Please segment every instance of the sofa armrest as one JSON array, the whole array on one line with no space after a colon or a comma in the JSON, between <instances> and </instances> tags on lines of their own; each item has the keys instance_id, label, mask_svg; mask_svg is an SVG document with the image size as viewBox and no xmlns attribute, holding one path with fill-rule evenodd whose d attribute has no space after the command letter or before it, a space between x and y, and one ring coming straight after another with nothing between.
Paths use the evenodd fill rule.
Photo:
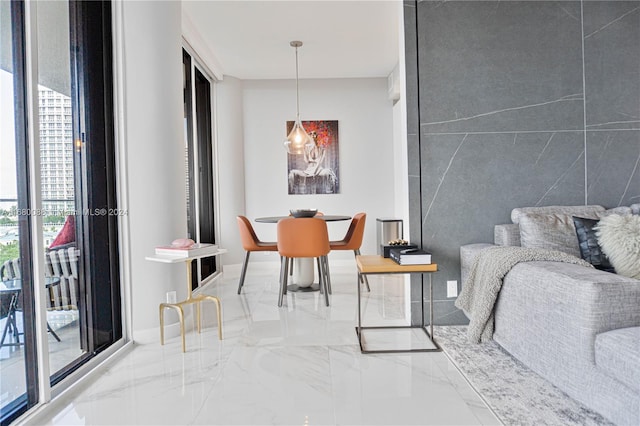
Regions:
<instances>
[{"instance_id":1,"label":"sofa armrest","mask_svg":"<svg viewBox=\"0 0 640 426\"><path fill-rule=\"evenodd\" d=\"M594 343L597 334L615 329L640 325L640 281L614 274L582 266L555 262L527 262L516 265L506 276L495 310L495 339L509 351L524 362L528 362L533 358L546 359L552 365L550 358L572 360L583 365L595 365Z\"/></svg>"},{"instance_id":2,"label":"sofa armrest","mask_svg":"<svg viewBox=\"0 0 640 426\"><path fill-rule=\"evenodd\" d=\"M521 245L519 224L502 224L494 226L494 244L501 246L519 246Z\"/></svg>"}]
</instances>

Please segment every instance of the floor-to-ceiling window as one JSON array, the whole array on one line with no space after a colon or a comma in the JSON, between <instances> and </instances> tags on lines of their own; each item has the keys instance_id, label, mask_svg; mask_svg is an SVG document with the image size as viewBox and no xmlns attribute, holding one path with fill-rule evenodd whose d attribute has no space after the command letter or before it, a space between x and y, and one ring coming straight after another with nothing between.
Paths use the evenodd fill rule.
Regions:
<instances>
[{"instance_id":1,"label":"floor-to-ceiling window","mask_svg":"<svg viewBox=\"0 0 640 426\"><path fill-rule=\"evenodd\" d=\"M8 2L3 0L0 4L1 39L0 102L1 107L0 172L0 328L3 333L0 345L0 404L2 424L10 422L29 408L50 398L51 390L71 373L122 337L117 231L118 219L123 213L116 206L113 124L111 38L111 4L107 1Z\"/></svg>"},{"instance_id":2,"label":"floor-to-ceiling window","mask_svg":"<svg viewBox=\"0 0 640 426\"><path fill-rule=\"evenodd\" d=\"M187 201L188 234L190 238L197 242L206 243L216 243L215 218L214 154L213 146L212 107L212 85L211 80L187 51L183 50L184 121L185 137ZM192 281L192 289L197 288L202 282L216 273L218 257L210 257L193 262Z\"/></svg>"}]
</instances>

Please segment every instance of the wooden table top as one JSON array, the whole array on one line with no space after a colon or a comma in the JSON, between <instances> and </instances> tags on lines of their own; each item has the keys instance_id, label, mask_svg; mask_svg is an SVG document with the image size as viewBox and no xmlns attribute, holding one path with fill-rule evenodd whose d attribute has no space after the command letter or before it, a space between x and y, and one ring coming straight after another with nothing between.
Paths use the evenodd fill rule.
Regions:
<instances>
[{"instance_id":1,"label":"wooden table top","mask_svg":"<svg viewBox=\"0 0 640 426\"><path fill-rule=\"evenodd\" d=\"M359 272L365 274L369 273L373 274L396 273L415 273L438 272L437 264L404 265L400 265L391 259L376 255L360 255L356 257L356 261Z\"/></svg>"}]
</instances>

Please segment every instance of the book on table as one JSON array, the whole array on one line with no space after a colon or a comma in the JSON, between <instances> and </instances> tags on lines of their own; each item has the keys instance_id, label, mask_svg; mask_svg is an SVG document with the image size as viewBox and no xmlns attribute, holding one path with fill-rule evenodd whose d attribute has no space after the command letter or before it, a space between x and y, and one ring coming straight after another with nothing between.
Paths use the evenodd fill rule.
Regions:
<instances>
[{"instance_id":1,"label":"book on table","mask_svg":"<svg viewBox=\"0 0 640 426\"><path fill-rule=\"evenodd\" d=\"M217 248L217 245L209 243L197 243L187 248L181 247L177 247L170 245L164 246L160 246L155 248L155 254L159 255L181 257L188 257L195 256L209 252L210 252Z\"/></svg>"},{"instance_id":2,"label":"book on table","mask_svg":"<svg viewBox=\"0 0 640 426\"><path fill-rule=\"evenodd\" d=\"M393 249L393 247L390 251L390 258L400 265L408 265L431 264L431 253L416 248L412 248L406 249L401 248Z\"/></svg>"}]
</instances>

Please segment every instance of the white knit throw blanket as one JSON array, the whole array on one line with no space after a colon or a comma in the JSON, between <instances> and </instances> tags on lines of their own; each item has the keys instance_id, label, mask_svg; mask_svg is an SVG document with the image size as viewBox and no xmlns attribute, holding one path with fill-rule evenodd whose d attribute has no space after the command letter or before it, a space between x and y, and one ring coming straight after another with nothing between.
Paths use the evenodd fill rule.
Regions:
<instances>
[{"instance_id":1,"label":"white knit throw blanket","mask_svg":"<svg viewBox=\"0 0 640 426\"><path fill-rule=\"evenodd\" d=\"M549 261L569 263L592 267L589 263L577 257L558 251L545 249L527 248L512 246L500 246L483 249L476 257L460 294L455 302L455 306L465 311L470 317L470 322L467 333L468 340L473 343L485 342L492 339L494 327L494 305L502 286L505 275L519 262L542 261Z\"/></svg>"}]
</instances>

